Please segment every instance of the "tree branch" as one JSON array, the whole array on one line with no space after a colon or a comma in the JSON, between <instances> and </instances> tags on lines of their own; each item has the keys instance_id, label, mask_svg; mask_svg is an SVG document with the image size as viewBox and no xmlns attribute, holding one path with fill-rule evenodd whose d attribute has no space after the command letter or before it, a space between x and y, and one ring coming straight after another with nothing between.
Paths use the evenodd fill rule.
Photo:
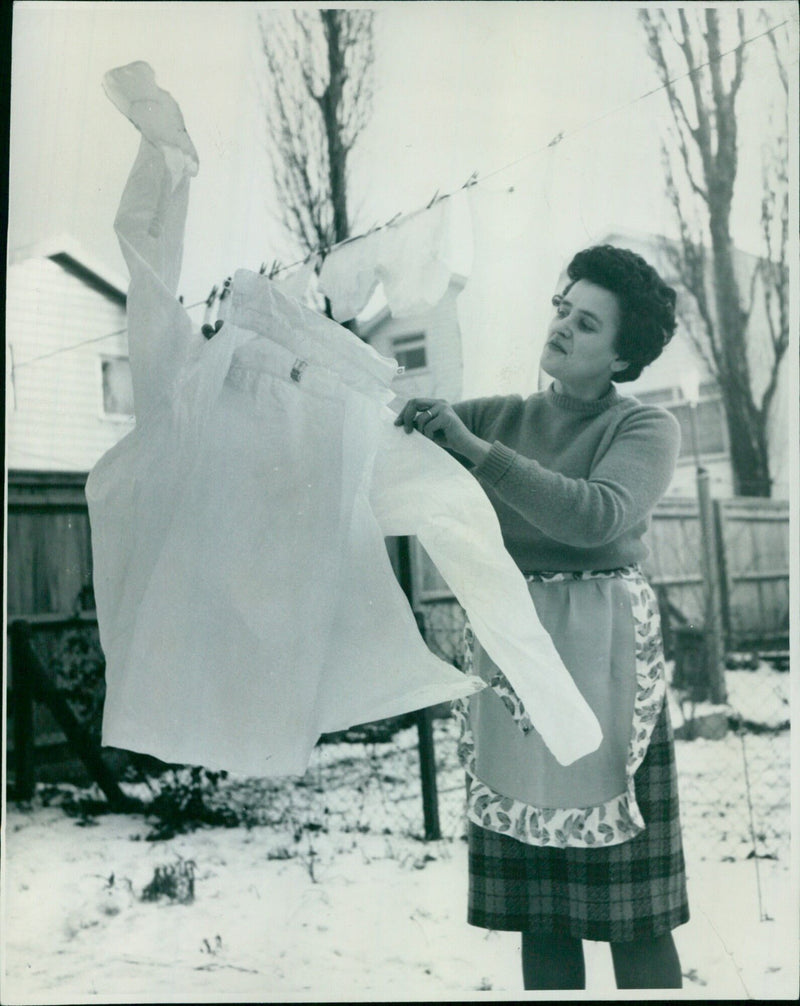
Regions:
<instances>
[{"instance_id":1,"label":"tree branch","mask_svg":"<svg viewBox=\"0 0 800 1006\"><path fill-rule=\"evenodd\" d=\"M314 10L272 10L258 18L270 90L265 116L276 193L282 207L282 219L286 230L306 253L330 244L350 231L347 210L347 157L368 120L371 111L374 52L372 35L373 11L323 8Z\"/></svg>"}]
</instances>

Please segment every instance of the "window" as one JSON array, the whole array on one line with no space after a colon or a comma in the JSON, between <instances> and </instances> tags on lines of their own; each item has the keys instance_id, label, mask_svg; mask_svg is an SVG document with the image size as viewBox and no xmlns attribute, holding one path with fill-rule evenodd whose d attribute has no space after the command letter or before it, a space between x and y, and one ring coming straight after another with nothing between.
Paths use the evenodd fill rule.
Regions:
<instances>
[{"instance_id":1,"label":"window","mask_svg":"<svg viewBox=\"0 0 800 1006\"><path fill-rule=\"evenodd\" d=\"M134 413L133 391L129 358L104 356L101 360L102 390L103 400L103 415L111 417L132 417Z\"/></svg>"},{"instance_id":2,"label":"window","mask_svg":"<svg viewBox=\"0 0 800 1006\"><path fill-rule=\"evenodd\" d=\"M395 358L399 366L405 368L406 371L423 369L427 367L427 358L424 333L416 333L408 335L399 336L392 339L392 354Z\"/></svg>"},{"instance_id":3,"label":"window","mask_svg":"<svg viewBox=\"0 0 800 1006\"><path fill-rule=\"evenodd\" d=\"M727 430L725 412L718 385L713 381L700 384L698 403L696 409L695 426L700 456L728 454ZM680 457L692 457L694 452L692 433L691 406L683 399L680 388L671 388L640 392L635 396L643 403L660 405L670 411L679 422L682 435Z\"/></svg>"}]
</instances>

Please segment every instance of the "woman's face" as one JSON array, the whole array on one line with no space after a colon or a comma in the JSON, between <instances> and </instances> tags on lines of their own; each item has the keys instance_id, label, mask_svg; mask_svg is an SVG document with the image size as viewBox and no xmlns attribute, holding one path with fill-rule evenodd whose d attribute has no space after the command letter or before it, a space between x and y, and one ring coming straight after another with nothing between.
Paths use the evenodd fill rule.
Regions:
<instances>
[{"instance_id":1,"label":"woman's face","mask_svg":"<svg viewBox=\"0 0 800 1006\"><path fill-rule=\"evenodd\" d=\"M613 374L625 369L627 364L618 356L615 345L620 322L620 309L616 296L609 291L586 280L582 279L575 282L563 297L555 297L556 313L548 328L548 337L540 359L541 368L556 380L556 390L581 398L588 399L600 397L607 391Z\"/></svg>"}]
</instances>

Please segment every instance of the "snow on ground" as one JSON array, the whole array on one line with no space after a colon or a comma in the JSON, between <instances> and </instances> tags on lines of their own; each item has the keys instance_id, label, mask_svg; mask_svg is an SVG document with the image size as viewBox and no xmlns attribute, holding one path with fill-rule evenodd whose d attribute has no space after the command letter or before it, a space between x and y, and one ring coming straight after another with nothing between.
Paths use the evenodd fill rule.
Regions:
<instances>
[{"instance_id":1,"label":"snow on ground","mask_svg":"<svg viewBox=\"0 0 800 1006\"><path fill-rule=\"evenodd\" d=\"M249 828L206 828L164 841L146 841L153 822L136 816L71 817L39 795L30 806L7 805L4 896L4 1003L464 1000L522 998L518 934L489 932L466 925L466 844L463 839L463 776L456 762L452 720L435 722L442 840L424 843L415 729L405 730L389 744L320 746L303 780L253 780L245 787L231 782L225 799L259 806L259 823ZM795 998L798 993L796 884L790 868L789 732L726 737L677 743L692 920L674 932L682 962L685 998ZM189 904L140 900L157 867L180 859L195 863L195 900ZM607 945L586 943L588 994L618 1000Z\"/></svg>"}]
</instances>

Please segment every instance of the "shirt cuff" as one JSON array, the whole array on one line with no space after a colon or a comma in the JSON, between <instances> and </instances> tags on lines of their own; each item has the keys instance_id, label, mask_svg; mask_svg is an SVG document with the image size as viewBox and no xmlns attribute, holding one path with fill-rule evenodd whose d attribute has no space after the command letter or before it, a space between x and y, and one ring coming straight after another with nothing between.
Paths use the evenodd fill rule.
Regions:
<instances>
[{"instance_id":1,"label":"shirt cuff","mask_svg":"<svg viewBox=\"0 0 800 1006\"><path fill-rule=\"evenodd\" d=\"M492 485L496 484L507 472L516 457L516 452L504 445L498 441L494 441L488 454L473 470L473 474Z\"/></svg>"}]
</instances>

